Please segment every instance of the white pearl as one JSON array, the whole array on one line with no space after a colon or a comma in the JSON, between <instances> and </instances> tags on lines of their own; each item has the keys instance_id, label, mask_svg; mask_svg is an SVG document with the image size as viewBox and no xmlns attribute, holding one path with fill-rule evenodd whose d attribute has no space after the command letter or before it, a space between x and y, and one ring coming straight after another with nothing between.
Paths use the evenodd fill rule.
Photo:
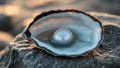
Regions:
<instances>
[{"instance_id":1,"label":"white pearl","mask_svg":"<svg viewBox=\"0 0 120 68\"><path fill-rule=\"evenodd\" d=\"M57 30L56 30L53 35L53 42L57 44L63 44L63 45L71 43L73 40L73 35L71 31L69 29L65 28L61 28Z\"/></svg>"}]
</instances>

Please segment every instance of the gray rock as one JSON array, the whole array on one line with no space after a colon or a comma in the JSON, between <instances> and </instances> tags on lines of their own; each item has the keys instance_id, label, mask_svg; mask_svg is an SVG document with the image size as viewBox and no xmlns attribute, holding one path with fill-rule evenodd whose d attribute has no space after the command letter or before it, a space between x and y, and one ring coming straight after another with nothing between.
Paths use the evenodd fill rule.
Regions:
<instances>
[{"instance_id":1,"label":"gray rock","mask_svg":"<svg viewBox=\"0 0 120 68\"><path fill-rule=\"evenodd\" d=\"M101 45L97 48L91 52L87 54L84 56L77 57L73 58L67 57L57 57L47 53L44 50L37 48L35 44L30 41L23 38L22 34L18 35L9 47L8 53L5 53L5 54L1 56L0 61L0 66L1 68L5 68L6 64L6 63L1 61L5 61L5 59L7 58L3 58L4 55L4 57L8 56L8 57L6 61L7 63L9 61L9 64L8 63L7 68L119 68L120 66L120 27L119 29L120 21L120 17L118 16L111 15L102 13L103 14L92 12L89 13L95 16L100 19L103 23L104 24L106 24L106 26L104 26L104 39ZM10 54L10 59L8 55ZM113 25L116 24L117 24L117 26ZM110 23L112 24L109 24ZM108 24L110 25L107 25Z\"/></svg>"}]
</instances>

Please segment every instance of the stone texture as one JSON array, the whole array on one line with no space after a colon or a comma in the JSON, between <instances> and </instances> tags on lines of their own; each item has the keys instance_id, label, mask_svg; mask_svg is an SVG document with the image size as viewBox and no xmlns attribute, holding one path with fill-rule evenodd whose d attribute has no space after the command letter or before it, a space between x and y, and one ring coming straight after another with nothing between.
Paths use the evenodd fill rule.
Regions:
<instances>
[{"instance_id":1,"label":"stone texture","mask_svg":"<svg viewBox=\"0 0 120 68\"><path fill-rule=\"evenodd\" d=\"M23 38L22 34L18 35L14 40L9 47L9 50L6 51L9 53L4 53L2 56L0 53L0 68L5 68L7 62L9 61L9 65L8 63L7 68L119 68L120 66L120 27L119 29L120 21L120 17L118 16L111 15L102 13L88 12L91 14L95 16L101 20L105 26L104 27L104 39L101 45L93 51L84 56L72 58L68 57L57 57L47 53L43 50L36 47L35 44L30 41ZM6 55L8 57L5 64ZM10 53L10 58L9 58L8 54L9 55Z\"/></svg>"},{"instance_id":2,"label":"stone texture","mask_svg":"<svg viewBox=\"0 0 120 68\"><path fill-rule=\"evenodd\" d=\"M1 51L0 52L0 68L6 68L6 67L8 64L10 57L10 51L11 47L10 49L9 47Z\"/></svg>"}]
</instances>

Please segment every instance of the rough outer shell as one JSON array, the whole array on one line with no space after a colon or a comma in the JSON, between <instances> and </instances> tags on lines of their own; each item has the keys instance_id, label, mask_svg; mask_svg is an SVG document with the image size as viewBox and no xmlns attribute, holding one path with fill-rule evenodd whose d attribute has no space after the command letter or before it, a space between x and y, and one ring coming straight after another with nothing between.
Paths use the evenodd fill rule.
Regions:
<instances>
[{"instance_id":1,"label":"rough outer shell","mask_svg":"<svg viewBox=\"0 0 120 68\"><path fill-rule=\"evenodd\" d=\"M77 11L79 10L70 9L72 10L52 10L47 12L43 12L43 13L35 17L35 18L32 23L29 24L29 26L27 26L23 33L25 38L29 40L33 40L32 41L37 44L36 45L49 53L54 55L57 56L63 56L74 57L83 55L99 46L103 38L103 29L102 25L100 21L94 17L82 11ZM50 40L50 39L52 35L55 30L59 29L60 28L67 28L71 30L75 36L75 41L73 43L69 44L66 46L59 45L53 44Z\"/></svg>"}]
</instances>

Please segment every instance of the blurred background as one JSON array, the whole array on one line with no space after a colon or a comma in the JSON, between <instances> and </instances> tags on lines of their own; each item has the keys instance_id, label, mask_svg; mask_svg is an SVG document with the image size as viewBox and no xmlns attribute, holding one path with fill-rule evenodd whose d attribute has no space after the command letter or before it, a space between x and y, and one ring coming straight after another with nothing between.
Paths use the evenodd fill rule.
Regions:
<instances>
[{"instance_id":1,"label":"blurred background","mask_svg":"<svg viewBox=\"0 0 120 68\"><path fill-rule=\"evenodd\" d=\"M8 44L9 46L9 42L11 42L15 36L21 32L22 32L25 27L26 26L32 21L34 17L42 12L55 9L55 10L60 9L76 9L80 10L87 11L87 12L92 11L104 13L108 13L116 15L118 15L119 17L120 13L120 0L0 0L0 50L3 50Z\"/></svg>"}]
</instances>

